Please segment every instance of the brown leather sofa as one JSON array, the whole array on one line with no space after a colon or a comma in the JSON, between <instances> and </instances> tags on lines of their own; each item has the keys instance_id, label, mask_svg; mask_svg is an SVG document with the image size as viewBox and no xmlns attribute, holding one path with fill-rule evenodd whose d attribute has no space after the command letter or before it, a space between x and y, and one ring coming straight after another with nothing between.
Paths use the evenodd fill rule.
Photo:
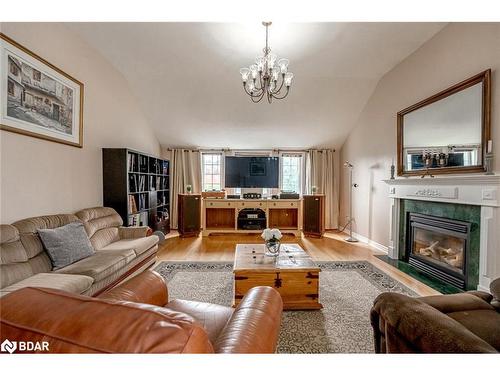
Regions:
<instances>
[{"instance_id":1,"label":"brown leather sofa","mask_svg":"<svg viewBox=\"0 0 500 375\"><path fill-rule=\"evenodd\" d=\"M74 214L61 214L35 217L21 220L9 225L0 225L0 297L23 287L39 287L53 288L85 295L96 295L101 293L132 274L138 273L155 264L158 247L158 236L146 237L147 227L122 227L122 219L112 208L96 207L82 210ZM84 225L91 242L96 251L93 255L53 272L50 259L37 233L39 229L56 228L80 220Z\"/></svg>"},{"instance_id":2,"label":"brown leather sofa","mask_svg":"<svg viewBox=\"0 0 500 375\"><path fill-rule=\"evenodd\" d=\"M489 287L492 294L476 291L472 291L456 294L413 298L396 293L383 293L376 298L371 313L371 323L373 327L376 353L497 353L500 349L500 279L496 279Z\"/></svg>"},{"instance_id":3,"label":"brown leather sofa","mask_svg":"<svg viewBox=\"0 0 500 375\"><path fill-rule=\"evenodd\" d=\"M45 288L23 288L0 298L0 341L47 341L50 353L273 353L276 348L280 327L282 308L281 295L270 287L257 287L250 290L235 309L228 307L198 302L179 300L168 301L168 290L163 278L155 272L146 271L96 298Z\"/></svg>"}]
</instances>

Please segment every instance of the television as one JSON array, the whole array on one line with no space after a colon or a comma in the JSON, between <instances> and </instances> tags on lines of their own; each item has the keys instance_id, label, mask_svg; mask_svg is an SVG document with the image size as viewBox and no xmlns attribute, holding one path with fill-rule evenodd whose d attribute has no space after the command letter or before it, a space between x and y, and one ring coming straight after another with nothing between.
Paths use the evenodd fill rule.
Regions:
<instances>
[{"instance_id":1,"label":"television","mask_svg":"<svg viewBox=\"0 0 500 375\"><path fill-rule=\"evenodd\" d=\"M225 187L232 188L279 188L279 159L276 157L229 157L231 156L225 158Z\"/></svg>"}]
</instances>

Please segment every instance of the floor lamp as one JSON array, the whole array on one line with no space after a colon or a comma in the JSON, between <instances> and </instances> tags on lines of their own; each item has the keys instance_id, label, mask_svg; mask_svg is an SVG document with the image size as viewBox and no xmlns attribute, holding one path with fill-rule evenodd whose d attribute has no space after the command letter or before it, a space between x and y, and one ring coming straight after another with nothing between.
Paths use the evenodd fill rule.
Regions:
<instances>
[{"instance_id":1,"label":"floor lamp","mask_svg":"<svg viewBox=\"0 0 500 375\"><path fill-rule=\"evenodd\" d=\"M349 237L345 240L348 242L358 242L358 240L357 239L353 237L352 225L353 219L354 221L352 214L352 194L353 188L359 187L358 186L358 184L353 184L352 179L353 170L353 166L350 162L346 161L343 166L349 169L349 219L345 226L344 227L344 231L347 226L349 226Z\"/></svg>"}]
</instances>

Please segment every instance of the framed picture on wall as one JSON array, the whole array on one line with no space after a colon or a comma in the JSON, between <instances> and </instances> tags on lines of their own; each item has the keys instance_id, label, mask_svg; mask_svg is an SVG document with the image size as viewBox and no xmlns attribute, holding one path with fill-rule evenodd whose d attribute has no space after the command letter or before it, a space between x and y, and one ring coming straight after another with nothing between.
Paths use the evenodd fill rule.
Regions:
<instances>
[{"instance_id":1,"label":"framed picture on wall","mask_svg":"<svg viewBox=\"0 0 500 375\"><path fill-rule=\"evenodd\" d=\"M84 85L77 80L0 32L0 129L78 147L83 147L83 109Z\"/></svg>"}]
</instances>

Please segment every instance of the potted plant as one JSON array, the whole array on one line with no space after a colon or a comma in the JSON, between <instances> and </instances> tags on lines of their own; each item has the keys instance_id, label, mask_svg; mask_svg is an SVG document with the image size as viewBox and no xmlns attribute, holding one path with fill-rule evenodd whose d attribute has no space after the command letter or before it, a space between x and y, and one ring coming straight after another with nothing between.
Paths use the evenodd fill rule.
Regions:
<instances>
[{"instance_id":1,"label":"potted plant","mask_svg":"<svg viewBox=\"0 0 500 375\"><path fill-rule=\"evenodd\" d=\"M192 190L192 185L186 185L186 190L188 194L191 194Z\"/></svg>"},{"instance_id":2,"label":"potted plant","mask_svg":"<svg viewBox=\"0 0 500 375\"><path fill-rule=\"evenodd\" d=\"M280 243L282 236L280 230L276 228L274 229L266 228L263 232L261 236L264 239L266 247L266 251L265 255L274 257L279 255Z\"/></svg>"}]
</instances>

